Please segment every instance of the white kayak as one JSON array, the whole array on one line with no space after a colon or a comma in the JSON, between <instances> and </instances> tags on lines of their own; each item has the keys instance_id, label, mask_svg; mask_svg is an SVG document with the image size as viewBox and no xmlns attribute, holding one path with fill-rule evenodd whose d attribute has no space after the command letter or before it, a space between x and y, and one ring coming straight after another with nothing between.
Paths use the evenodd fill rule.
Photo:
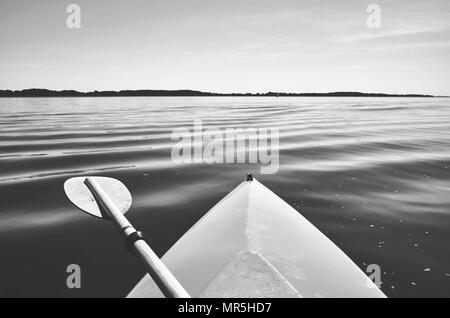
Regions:
<instances>
[{"instance_id":1,"label":"white kayak","mask_svg":"<svg viewBox=\"0 0 450 318\"><path fill-rule=\"evenodd\" d=\"M242 183L218 203L169 249L161 259L192 297L217 297L221 298L248 297L386 297L383 293L348 256L297 211L257 180L253 179ZM165 297L147 273L126 297Z\"/></svg>"}]
</instances>

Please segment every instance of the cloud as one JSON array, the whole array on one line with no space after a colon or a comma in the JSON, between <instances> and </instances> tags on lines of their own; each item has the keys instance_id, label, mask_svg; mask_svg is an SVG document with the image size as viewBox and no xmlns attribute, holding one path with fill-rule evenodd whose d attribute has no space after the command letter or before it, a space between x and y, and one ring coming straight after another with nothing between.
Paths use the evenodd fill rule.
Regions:
<instances>
[{"instance_id":1,"label":"cloud","mask_svg":"<svg viewBox=\"0 0 450 318\"><path fill-rule=\"evenodd\" d=\"M376 47L377 48L372 48L372 50L379 50L383 51L388 50L399 50L420 49L431 49L446 48L450 48L450 41L443 41L439 42L420 42L398 43L393 43L380 46Z\"/></svg>"},{"instance_id":2,"label":"cloud","mask_svg":"<svg viewBox=\"0 0 450 318\"><path fill-rule=\"evenodd\" d=\"M430 27L412 27L408 28L394 29L383 31L373 30L361 33L354 34L345 36L341 36L335 39L335 42L351 42L371 40L373 39L388 38L403 36L423 34L432 33L437 33L446 31L448 30L444 28Z\"/></svg>"}]
</instances>

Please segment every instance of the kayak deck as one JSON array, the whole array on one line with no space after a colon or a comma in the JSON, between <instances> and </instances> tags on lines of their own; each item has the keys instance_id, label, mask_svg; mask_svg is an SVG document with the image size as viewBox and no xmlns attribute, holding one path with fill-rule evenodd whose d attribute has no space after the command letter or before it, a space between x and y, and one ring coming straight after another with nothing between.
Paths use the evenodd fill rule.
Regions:
<instances>
[{"instance_id":1,"label":"kayak deck","mask_svg":"<svg viewBox=\"0 0 450 318\"><path fill-rule=\"evenodd\" d=\"M162 260L192 297L386 297L352 261L332 242L297 211L258 181L254 180L243 182L218 203L167 251ZM128 295L128 297L164 297L147 273Z\"/></svg>"},{"instance_id":2,"label":"kayak deck","mask_svg":"<svg viewBox=\"0 0 450 318\"><path fill-rule=\"evenodd\" d=\"M271 263L258 253L251 251L242 251L225 266L207 285L198 296L202 298L216 297L227 298L236 298L240 297L249 298L254 298L261 297L268 298L279 297L288 298L301 296L298 292Z\"/></svg>"}]
</instances>

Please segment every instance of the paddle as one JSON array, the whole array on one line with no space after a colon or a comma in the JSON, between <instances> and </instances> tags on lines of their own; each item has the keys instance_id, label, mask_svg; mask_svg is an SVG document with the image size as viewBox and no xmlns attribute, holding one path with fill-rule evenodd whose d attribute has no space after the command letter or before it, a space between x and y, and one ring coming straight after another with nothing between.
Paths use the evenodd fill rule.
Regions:
<instances>
[{"instance_id":1,"label":"paddle","mask_svg":"<svg viewBox=\"0 0 450 318\"><path fill-rule=\"evenodd\" d=\"M115 179L106 177L75 177L67 180L64 184L64 189L67 196L72 203L84 212L97 217L110 220L115 224L124 237L128 245L135 253L139 260L143 263L151 277L166 297L171 298L190 298L189 294L185 290L169 270L158 257L143 238L142 233L136 230L127 219L124 215L127 212L131 205L132 198L130 193L123 183Z\"/></svg>"}]
</instances>

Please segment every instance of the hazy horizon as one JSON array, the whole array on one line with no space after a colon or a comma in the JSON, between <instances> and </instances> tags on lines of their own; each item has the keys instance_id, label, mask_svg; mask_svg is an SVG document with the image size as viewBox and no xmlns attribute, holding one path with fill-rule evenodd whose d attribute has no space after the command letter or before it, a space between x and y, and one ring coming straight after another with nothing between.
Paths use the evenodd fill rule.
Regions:
<instances>
[{"instance_id":1,"label":"hazy horizon","mask_svg":"<svg viewBox=\"0 0 450 318\"><path fill-rule=\"evenodd\" d=\"M351 91L369 93L450 95L448 85L450 78L450 3L444 0L418 1L364 1L350 0L339 2L329 0L313 1L274 0L214 1L196 0L144 1L104 0L50 1L0 0L0 89L18 90L32 88L59 90L71 89L84 92L98 90L131 90L144 89L167 90L184 89L223 93L261 93L272 91L297 93ZM81 29L69 29L66 25L67 5L77 3L81 9ZM367 28L367 6L374 3L381 7L381 28Z\"/></svg>"},{"instance_id":2,"label":"hazy horizon","mask_svg":"<svg viewBox=\"0 0 450 318\"><path fill-rule=\"evenodd\" d=\"M82 91L70 89L55 90L37 87L28 88L13 90L0 88L0 92L5 91L20 92L34 90L43 90L51 92L68 92L72 91L83 94L112 92L116 93L125 92L132 92L145 91L156 92L160 91L169 92L183 92L181 91L195 92L207 94L217 94L216 98L222 96L226 97L234 94L244 97L248 94L255 96L261 95L262 98L268 94L283 94L279 97L289 97L289 93L295 97L296 94L318 94L318 98L322 95L330 95L331 98L334 96L330 94L345 93L352 94L375 95L400 96L417 95L417 97L427 96L434 97L450 97L446 95L418 94L413 92L401 94L392 93L376 92L343 91L317 92L287 92L270 90L264 92L262 91L238 93L234 92L228 92L204 91L200 90L179 88L180 89L151 89L153 88L135 89L101 90ZM118 95L117 97L123 96L124 97L157 97L158 95L141 96L139 95L134 96L132 95ZM178 96L178 95L160 95L163 97ZM202 95L192 95L192 97L202 97ZM179 95L181 97L189 97L189 95ZM205 95L205 97L214 97L214 95ZM98 96L100 97L116 97L114 96L105 96ZM72 97L70 96L60 96L63 97ZM72 96L76 98L80 96ZM305 96L308 97L315 97L313 96ZM354 96L358 98L358 95ZM301 95L296 97L302 97ZM334 97L340 97L339 95Z\"/></svg>"}]
</instances>

